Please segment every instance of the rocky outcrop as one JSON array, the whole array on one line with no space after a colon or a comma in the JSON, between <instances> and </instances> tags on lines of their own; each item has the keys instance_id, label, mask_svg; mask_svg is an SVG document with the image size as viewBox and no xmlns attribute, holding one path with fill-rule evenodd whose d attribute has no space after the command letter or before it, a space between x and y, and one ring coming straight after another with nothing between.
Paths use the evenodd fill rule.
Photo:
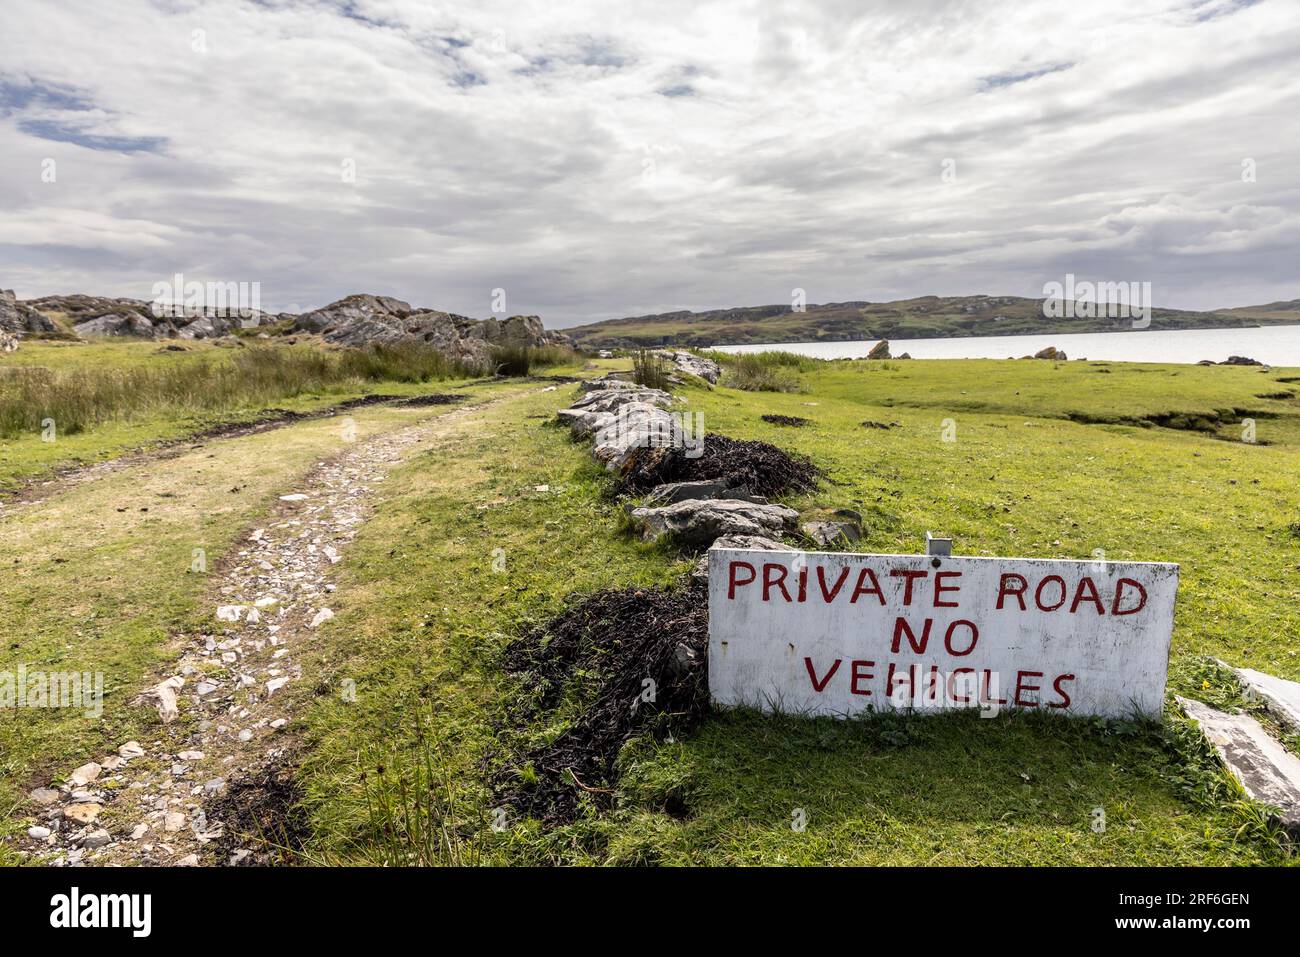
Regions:
<instances>
[{"instance_id":1,"label":"rocky outcrop","mask_svg":"<svg viewBox=\"0 0 1300 957\"><path fill-rule=\"evenodd\" d=\"M28 304L18 301L13 290L0 290L0 332L7 333L52 332L57 331L57 325Z\"/></svg>"},{"instance_id":2,"label":"rocky outcrop","mask_svg":"<svg viewBox=\"0 0 1300 957\"><path fill-rule=\"evenodd\" d=\"M1033 358L1057 361L1067 361L1067 354L1053 346L1049 346L1034 354Z\"/></svg>"},{"instance_id":3,"label":"rocky outcrop","mask_svg":"<svg viewBox=\"0 0 1300 957\"><path fill-rule=\"evenodd\" d=\"M59 316L79 336L125 336L150 339L159 338L203 339L229 335L235 327L263 325L281 318L254 309L246 315L236 310L225 309L199 310L161 310L156 312L152 303L137 299L101 297L77 294L62 296L50 296L28 301L24 305L39 315L51 332L59 328L51 317Z\"/></svg>"},{"instance_id":4,"label":"rocky outcrop","mask_svg":"<svg viewBox=\"0 0 1300 957\"><path fill-rule=\"evenodd\" d=\"M795 530L799 513L785 506L726 499L699 500L694 498L663 507L641 507L632 509L631 518L639 525L643 539L655 540L668 534L685 547L707 547L723 536L755 536L773 538Z\"/></svg>"},{"instance_id":5,"label":"rocky outcrop","mask_svg":"<svg viewBox=\"0 0 1300 957\"><path fill-rule=\"evenodd\" d=\"M17 336L2 332L0 332L0 353L9 353L17 351L19 347L19 340Z\"/></svg>"},{"instance_id":6,"label":"rocky outcrop","mask_svg":"<svg viewBox=\"0 0 1300 957\"><path fill-rule=\"evenodd\" d=\"M888 339L883 339L874 346L869 352L867 356L868 359L874 359L878 360L891 358L890 351L890 345Z\"/></svg>"},{"instance_id":7,"label":"rocky outcrop","mask_svg":"<svg viewBox=\"0 0 1300 957\"><path fill-rule=\"evenodd\" d=\"M351 295L322 308L298 315L216 309L155 313L152 303L143 300L82 295L52 296L19 303L12 292L0 291L0 330L55 332L60 326L51 317L57 316L78 335L156 338L209 339L232 334L237 328L282 323L296 331L322 335L328 342L351 347L418 339L458 360L489 370L492 346L540 347L550 345L571 346L571 339L563 333L546 330L538 316L515 316L502 320L492 318L481 320L435 310L414 308L407 302L391 297L365 294Z\"/></svg>"},{"instance_id":8,"label":"rocky outcrop","mask_svg":"<svg viewBox=\"0 0 1300 957\"><path fill-rule=\"evenodd\" d=\"M373 343L391 343L417 339L460 361L488 369L491 361L491 347L538 347L569 342L566 335L546 331L537 316L515 316L502 320L492 318L481 320L437 310L415 309L408 302L390 297L362 294L350 296L297 318L295 329L321 334L328 342L357 348Z\"/></svg>"}]
</instances>

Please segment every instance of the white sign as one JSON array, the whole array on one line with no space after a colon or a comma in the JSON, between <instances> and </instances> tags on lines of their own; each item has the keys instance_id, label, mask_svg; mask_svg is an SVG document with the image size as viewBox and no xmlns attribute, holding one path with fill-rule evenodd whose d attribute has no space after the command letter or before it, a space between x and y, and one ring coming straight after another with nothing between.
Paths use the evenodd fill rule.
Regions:
<instances>
[{"instance_id":1,"label":"white sign","mask_svg":"<svg viewBox=\"0 0 1300 957\"><path fill-rule=\"evenodd\" d=\"M982 708L1034 708L1057 713L1107 716L1160 715L1163 704L1178 573L1177 564L933 556L759 551L715 548L709 552L709 686L714 703L798 714L845 716L870 710Z\"/></svg>"}]
</instances>

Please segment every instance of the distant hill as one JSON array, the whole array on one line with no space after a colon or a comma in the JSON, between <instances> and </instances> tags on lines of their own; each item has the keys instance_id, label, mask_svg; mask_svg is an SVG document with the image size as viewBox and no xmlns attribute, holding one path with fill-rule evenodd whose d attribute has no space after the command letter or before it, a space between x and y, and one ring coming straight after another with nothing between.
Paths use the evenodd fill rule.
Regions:
<instances>
[{"instance_id":1,"label":"distant hill","mask_svg":"<svg viewBox=\"0 0 1300 957\"><path fill-rule=\"evenodd\" d=\"M608 320L563 330L580 346L591 348L673 345L692 346L821 341L846 341L1118 331L1132 330L1130 318L1048 318L1043 315L1042 300L1022 297L976 295L952 297L929 296L883 303L861 301L812 305L797 313L784 304L693 312L685 311ZM1300 323L1300 300L1212 312L1154 309L1149 329L1229 328L1276 324Z\"/></svg>"},{"instance_id":2,"label":"distant hill","mask_svg":"<svg viewBox=\"0 0 1300 957\"><path fill-rule=\"evenodd\" d=\"M1281 301L1255 306L1234 307L1229 309L1221 310L1222 313L1239 317L1258 320L1262 324L1291 323L1300 323L1300 298L1287 301Z\"/></svg>"}]
</instances>

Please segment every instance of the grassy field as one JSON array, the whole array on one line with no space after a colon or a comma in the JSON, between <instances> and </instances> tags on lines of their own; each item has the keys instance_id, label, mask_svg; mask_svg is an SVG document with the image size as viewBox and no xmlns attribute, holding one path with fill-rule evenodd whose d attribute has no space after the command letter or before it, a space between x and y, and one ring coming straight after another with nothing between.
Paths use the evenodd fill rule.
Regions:
<instances>
[{"instance_id":1,"label":"grassy field","mask_svg":"<svg viewBox=\"0 0 1300 957\"><path fill-rule=\"evenodd\" d=\"M614 810L548 831L532 820L493 830L494 799L484 785L483 755L555 737L582 702L507 740L496 728L515 689L500 676L499 654L511 634L561 608L565 597L615 585L664 583L687 566L678 556L631 540L585 450L545 423L564 395L531 397L497 409L461 443L401 470L385 510L363 533L347 563L349 605L329 633L341 637L323 657L322 671L358 682L356 703L322 696L308 719L314 749L305 771L321 860L396 861L410 848L394 848L381 829L402 813L401 789L436 792L436 807L408 804L411 815L446 814L459 824L456 859L525 863L1211 864L1277 862L1283 852L1172 709L1165 728L1007 716L989 723L967 715L840 722L725 713L672 743L642 739L625 747ZM961 553L1055 557L1171 560L1183 564L1170 690L1230 702L1232 689L1205 655L1300 678L1300 539L1289 525L1297 519L1295 403L1253 398L1278 386L1255 369L1113 366L1109 376L1086 364L963 362L868 363L829 363L801 376L803 392L788 395L688 388L689 407L704 412L708 430L771 441L809 455L829 473L821 490L790 502L801 509L850 505L867 516L867 551L917 551L928 528L951 532ZM1267 408L1255 445L1177 429L1070 421L1071 413L1134 422L1170 412L1197 414L1220 408ZM759 420L770 410L812 419L808 428L780 428ZM1111 822L1103 834L1090 827L1096 807ZM945 418L956 424L956 442L942 441ZM505 555L507 574L492 572L494 554ZM790 826L800 809L808 823L802 832Z\"/></svg>"},{"instance_id":2,"label":"grassy field","mask_svg":"<svg viewBox=\"0 0 1300 957\"><path fill-rule=\"evenodd\" d=\"M456 421L439 443L390 475L381 506L343 557L335 618L320 630L314 695L301 722L307 746L299 775L315 834L305 857L319 862L1039 864L1260 864L1288 860L1257 810L1243 803L1196 734L1170 710L1165 727L1008 715L986 722L968 714L832 722L727 712L672 740L635 739L623 750L613 808L553 829L500 814L486 778L509 752L555 737L584 705L577 686L557 714L514 727L509 704L527 691L502 675L500 653L511 638L579 596L611 586L669 584L689 567L689 557L630 538L606 477L551 419L575 394L568 384L546 393L517 381L474 387L504 401ZM1183 566L1169 690L1227 704L1235 694L1207 656L1300 679L1300 487L1300 401L1278 397L1297 370L1045 362L912 362L794 363L795 392L770 393L692 386L680 392L713 433L763 439L810 456L828 475L818 490L789 500L802 511L848 505L865 516L864 551L917 552L928 529L952 534L958 553L1177 561ZM6 661L100 667L112 677L105 719L3 714L1 799L13 814L18 796L50 769L103 743L149 734L152 712L122 704L165 652L165 636L190 622L203 584L188 572L190 549L200 542L213 560L300 474L338 442L336 425L320 420L228 442L87 484L0 523L1 605L9 622ZM447 840L415 845L384 830L405 817L446 828ZM354 414L363 436L406 422L419 411L375 407ZM771 411L812 420L806 428L782 428L759 419ZM1258 442L1245 442L1232 409L1251 413ZM333 693L346 678L356 683L355 701ZM1108 827L1092 829L1100 807Z\"/></svg>"}]
</instances>

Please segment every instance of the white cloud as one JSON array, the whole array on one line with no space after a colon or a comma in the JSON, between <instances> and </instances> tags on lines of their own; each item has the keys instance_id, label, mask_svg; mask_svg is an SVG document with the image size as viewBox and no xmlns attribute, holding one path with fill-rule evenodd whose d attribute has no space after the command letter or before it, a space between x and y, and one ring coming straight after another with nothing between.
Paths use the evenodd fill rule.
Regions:
<instances>
[{"instance_id":1,"label":"white cloud","mask_svg":"<svg viewBox=\"0 0 1300 957\"><path fill-rule=\"evenodd\" d=\"M1300 11L1295 4L1105 0L1081 4L915 0L862 9L858 2L459 2L432 7L416 0L182 3L8 0L0 46L0 283L27 295L80 291L146 296L155 281L173 275L260 283L269 306L317 305L352 291L387 292L424 305L484 316L494 287L506 288L511 311L541 313L550 326L650 311L786 301L797 285L815 302L968 292L1033 294L1066 271L1100 279L1153 281L1163 306L1206 307L1295 296L1300 181L1294 116L1300 114ZM56 159L57 182L42 182L42 160ZM1255 161L1255 182L1241 181L1242 160ZM942 180L945 159L955 163L956 182Z\"/></svg>"}]
</instances>

